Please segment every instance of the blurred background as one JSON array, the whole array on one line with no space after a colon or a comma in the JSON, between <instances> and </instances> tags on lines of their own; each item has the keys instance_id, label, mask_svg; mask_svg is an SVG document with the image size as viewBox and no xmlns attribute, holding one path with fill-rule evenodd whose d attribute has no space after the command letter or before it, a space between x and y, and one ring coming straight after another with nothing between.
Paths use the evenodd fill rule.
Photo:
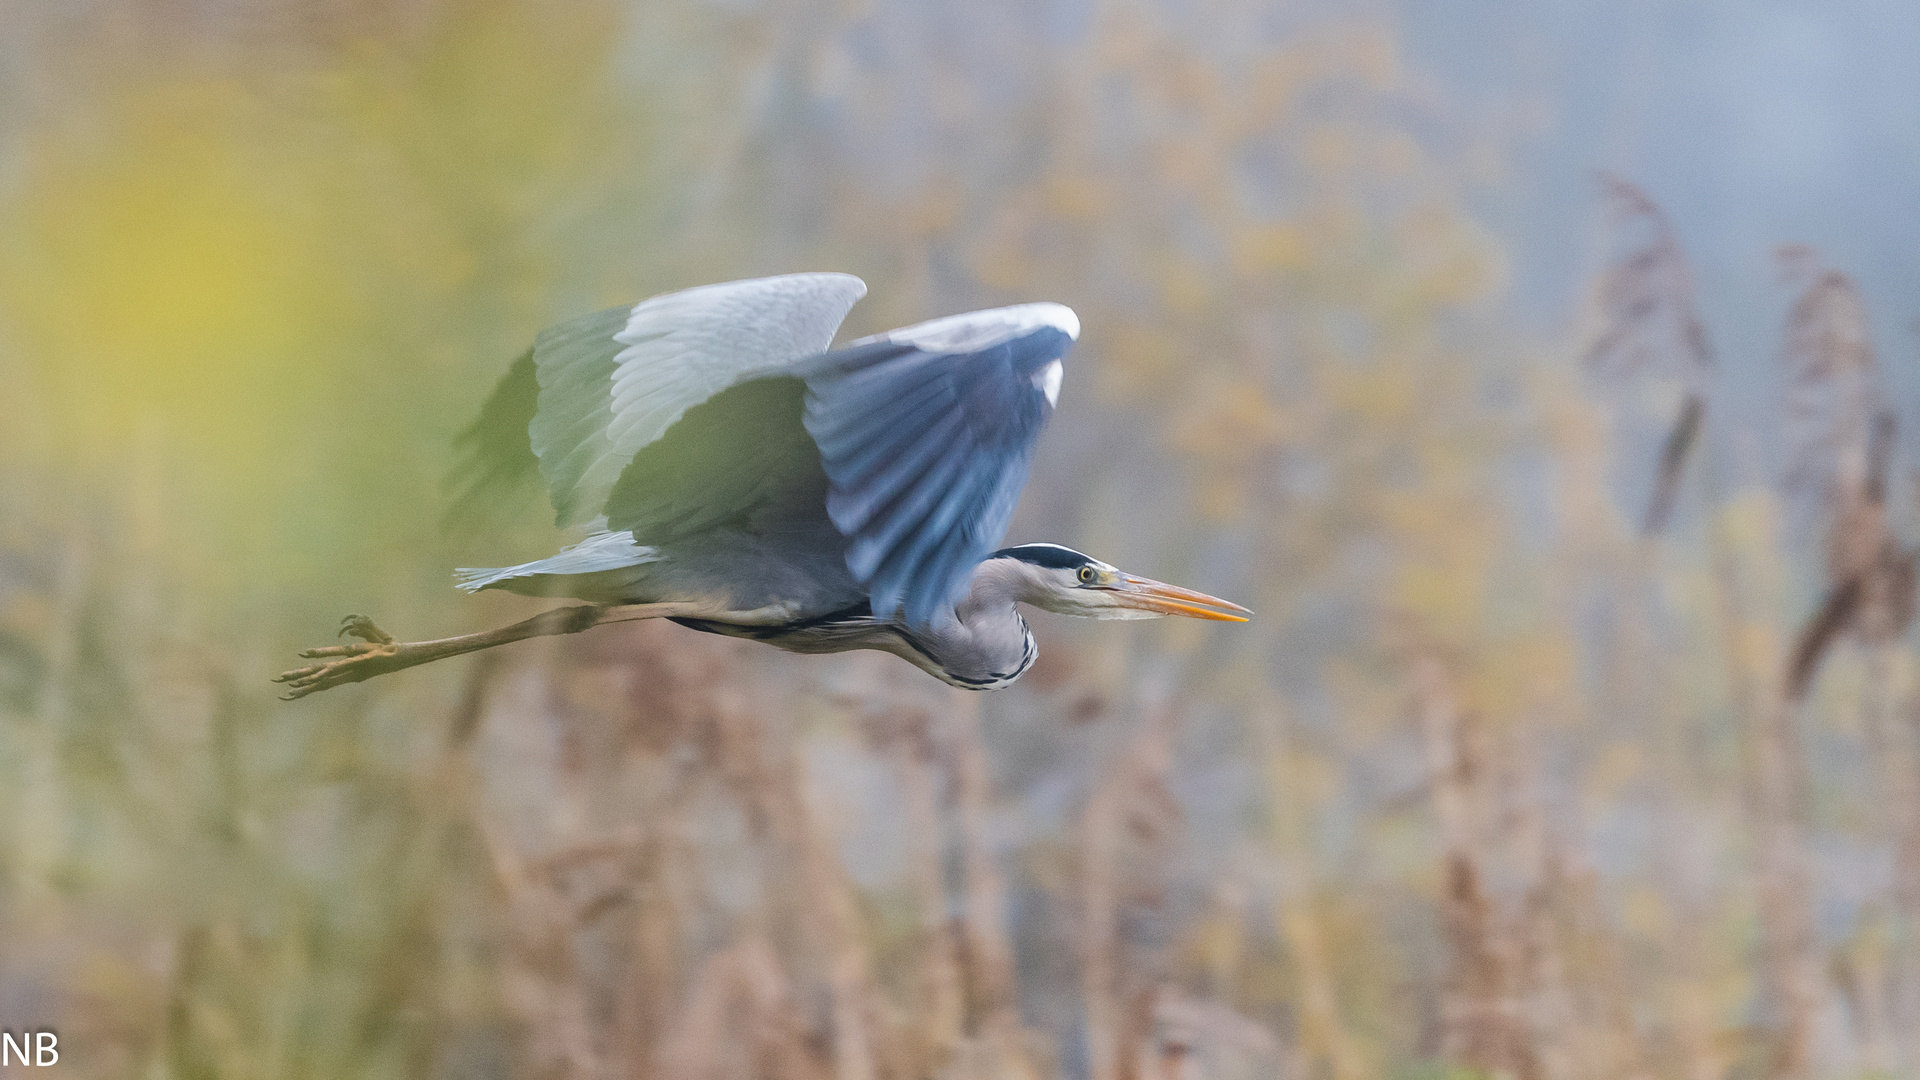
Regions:
<instances>
[{"instance_id":1,"label":"blurred background","mask_svg":"<svg viewBox=\"0 0 1920 1080\"><path fill-rule=\"evenodd\" d=\"M159 1078L662 1077L671 1080L1243 1080L1920 1076L1920 685L1912 653L1920 159L1920 9L1891 2L1260 0L0 0L0 1029L57 1029L62 1076ZM825 268L868 280L847 337L976 307L1046 298L1074 306L1086 327L1010 540L1049 540L1256 608L1252 624L1086 624L1035 613L1040 664L1010 691L964 696L880 654L810 658L648 623L516 646L282 704L267 680L356 610L415 640L518 620L539 602L454 592L449 569L544 557L561 541L535 497L470 535L440 529L451 440L537 329L571 315L698 283Z\"/></svg>"}]
</instances>

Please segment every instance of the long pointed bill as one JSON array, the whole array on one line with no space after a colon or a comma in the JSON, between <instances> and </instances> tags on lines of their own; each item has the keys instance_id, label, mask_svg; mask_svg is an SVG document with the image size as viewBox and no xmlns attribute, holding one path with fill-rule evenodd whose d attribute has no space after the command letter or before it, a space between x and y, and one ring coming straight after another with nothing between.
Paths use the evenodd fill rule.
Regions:
<instances>
[{"instance_id":1,"label":"long pointed bill","mask_svg":"<svg viewBox=\"0 0 1920 1080\"><path fill-rule=\"evenodd\" d=\"M1249 609L1210 595L1131 575L1123 575L1120 583L1112 588L1118 605L1161 614L1208 620L1246 622L1253 613Z\"/></svg>"}]
</instances>

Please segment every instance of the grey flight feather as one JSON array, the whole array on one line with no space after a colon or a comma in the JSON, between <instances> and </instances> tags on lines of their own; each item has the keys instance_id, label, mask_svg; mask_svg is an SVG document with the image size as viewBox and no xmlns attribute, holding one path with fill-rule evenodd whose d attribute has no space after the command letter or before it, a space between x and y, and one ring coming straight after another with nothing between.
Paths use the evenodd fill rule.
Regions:
<instances>
[{"instance_id":1,"label":"grey flight feather","mask_svg":"<svg viewBox=\"0 0 1920 1080\"><path fill-rule=\"evenodd\" d=\"M630 532L594 531L577 543L546 559L504 568L459 568L455 572L457 586L469 592L476 592L521 578L588 575L627 568L654 560L656 556L652 550L635 544Z\"/></svg>"},{"instance_id":2,"label":"grey flight feather","mask_svg":"<svg viewBox=\"0 0 1920 1080\"><path fill-rule=\"evenodd\" d=\"M477 532L498 516L503 504L518 505L520 494L535 487L540 475L527 431L536 413L538 390L532 349L528 349L514 363L485 402L478 417L454 441L458 461L447 477L447 486L453 498L442 524L449 531Z\"/></svg>"},{"instance_id":3,"label":"grey flight feather","mask_svg":"<svg viewBox=\"0 0 1920 1080\"><path fill-rule=\"evenodd\" d=\"M625 325L630 308L615 308L571 319L539 333L533 351L538 387L538 409L529 426L530 443L555 512L555 525L565 527L591 518L600 511L597 488L588 486L588 472L612 454L607 432L613 418L610 392L618 347L612 335Z\"/></svg>"},{"instance_id":4,"label":"grey flight feather","mask_svg":"<svg viewBox=\"0 0 1920 1080\"><path fill-rule=\"evenodd\" d=\"M599 516L622 473L640 450L662 436L687 411L752 372L772 370L827 349L847 311L866 292L863 282L847 274L813 273L723 283L657 296L628 309L615 309L569 321L541 333L533 349L540 399L528 432L560 526L583 523Z\"/></svg>"}]
</instances>

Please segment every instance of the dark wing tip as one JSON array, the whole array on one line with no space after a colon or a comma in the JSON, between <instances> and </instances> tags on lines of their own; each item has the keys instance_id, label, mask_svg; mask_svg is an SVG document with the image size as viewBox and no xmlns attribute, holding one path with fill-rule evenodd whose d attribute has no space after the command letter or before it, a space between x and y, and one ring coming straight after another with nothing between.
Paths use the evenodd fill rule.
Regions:
<instances>
[{"instance_id":1,"label":"dark wing tip","mask_svg":"<svg viewBox=\"0 0 1920 1080\"><path fill-rule=\"evenodd\" d=\"M442 520L442 530L457 534L477 532L513 508L537 485L538 463L527 431L536 411L539 391L532 348L516 359L488 397L476 419L456 437L453 443L457 458L442 487L451 494L451 502Z\"/></svg>"}]
</instances>

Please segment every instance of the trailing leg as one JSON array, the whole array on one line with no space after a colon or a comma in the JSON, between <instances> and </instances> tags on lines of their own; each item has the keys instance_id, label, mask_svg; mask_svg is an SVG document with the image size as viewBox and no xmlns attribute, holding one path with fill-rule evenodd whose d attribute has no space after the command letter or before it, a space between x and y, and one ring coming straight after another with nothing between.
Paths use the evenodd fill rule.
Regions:
<instances>
[{"instance_id":1,"label":"trailing leg","mask_svg":"<svg viewBox=\"0 0 1920 1080\"><path fill-rule=\"evenodd\" d=\"M689 613L696 605L665 603L614 607L583 605L552 610L507 626L484 632L419 642L399 642L364 615L348 615L339 633L360 638L362 643L312 648L298 655L323 662L285 672L273 680L289 687L282 699L293 700L343 684L360 681L445 658L536 637L577 633L605 622L619 622Z\"/></svg>"}]
</instances>

